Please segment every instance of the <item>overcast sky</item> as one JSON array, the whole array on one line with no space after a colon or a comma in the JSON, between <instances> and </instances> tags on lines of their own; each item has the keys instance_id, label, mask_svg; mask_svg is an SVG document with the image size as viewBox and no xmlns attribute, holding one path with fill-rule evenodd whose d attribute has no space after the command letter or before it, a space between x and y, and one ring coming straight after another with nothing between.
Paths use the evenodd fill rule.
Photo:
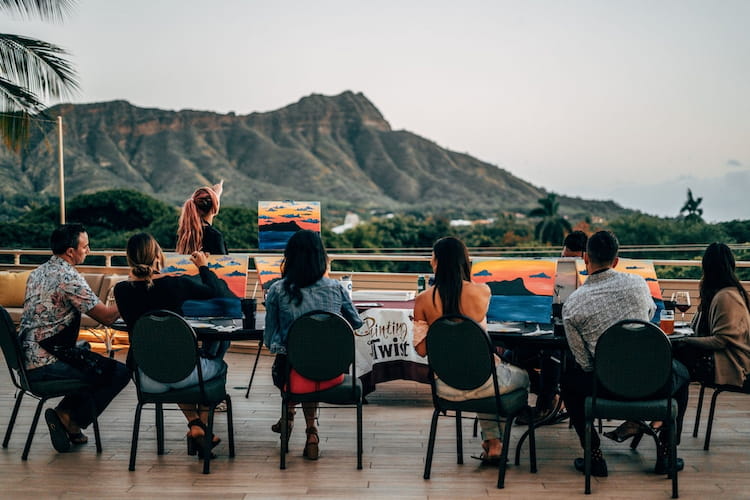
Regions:
<instances>
[{"instance_id":1,"label":"overcast sky","mask_svg":"<svg viewBox=\"0 0 750 500\"><path fill-rule=\"evenodd\" d=\"M177 110L192 109L243 114L278 109L314 92L333 96L346 90L364 93L395 129L405 129L452 149L502 167L524 180L561 194L609 200L656 215L677 215L689 186L702 200L707 220L750 219L750 0L737 0L445 1L241 0L82 0L63 24L46 24L1 18L1 31L34 36L68 49L79 72L82 91L71 100L82 103L124 99L138 106Z\"/></svg>"}]
</instances>

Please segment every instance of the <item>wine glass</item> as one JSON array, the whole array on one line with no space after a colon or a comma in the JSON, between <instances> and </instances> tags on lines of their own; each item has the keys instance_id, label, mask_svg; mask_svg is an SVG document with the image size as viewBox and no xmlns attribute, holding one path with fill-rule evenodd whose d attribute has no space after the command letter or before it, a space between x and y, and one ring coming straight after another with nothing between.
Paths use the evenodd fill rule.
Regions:
<instances>
[{"instance_id":1,"label":"wine glass","mask_svg":"<svg viewBox=\"0 0 750 500\"><path fill-rule=\"evenodd\" d=\"M671 300L675 303L675 307L681 312L681 320L684 324L685 318L685 312L690 308L691 304L690 295L688 291L677 291L672 294Z\"/></svg>"}]
</instances>

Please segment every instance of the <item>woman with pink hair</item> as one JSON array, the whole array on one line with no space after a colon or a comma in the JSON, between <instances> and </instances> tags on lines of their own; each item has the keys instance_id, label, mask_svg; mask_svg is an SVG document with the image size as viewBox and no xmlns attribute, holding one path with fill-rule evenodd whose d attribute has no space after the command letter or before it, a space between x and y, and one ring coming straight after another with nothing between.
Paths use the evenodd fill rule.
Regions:
<instances>
[{"instance_id":1,"label":"woman with pink hair","mask_svg":"<svg viewBox=\"0 0 750 500\"><path fill-rule=\"evenodd\" d=\"M224 255L228 253L222 234L212 226L213 219L218 214L220 206L220 198L223 191L223 179L212 187L202 187L196 190L190 198L183 205L178 225L176 251L181 254L191 254L197 251L201 251L213 254Z\"/></svg>"}]
</instances>

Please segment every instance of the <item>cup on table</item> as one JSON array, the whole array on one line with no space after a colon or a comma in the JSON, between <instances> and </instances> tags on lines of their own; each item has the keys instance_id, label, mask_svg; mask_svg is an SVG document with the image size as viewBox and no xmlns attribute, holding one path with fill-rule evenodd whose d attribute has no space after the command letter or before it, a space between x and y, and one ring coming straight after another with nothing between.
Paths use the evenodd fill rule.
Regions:
<instances>
[{"instance_id":1,"label":"cup on table","mask_svg":"<svg viewBox=\"0 0 750 500\"><path fill-rule=\"evenodd\" d=\"M256 308L257 306L255 297L248 299L240 299L242 314L243 312L243 329L251 330L255 330L256 318Z\"/></svg>"},{"instance_id":2,"label":"cup on table","mask_svg":"<svg viewBox=\"0 0 750 500\"><path fill-rule=\"evenodd\" d=\"M670 335L674 333L674 310L663 309L660 314L660 327L664 332L665 334Z\"/></svg>"}]
</instances>

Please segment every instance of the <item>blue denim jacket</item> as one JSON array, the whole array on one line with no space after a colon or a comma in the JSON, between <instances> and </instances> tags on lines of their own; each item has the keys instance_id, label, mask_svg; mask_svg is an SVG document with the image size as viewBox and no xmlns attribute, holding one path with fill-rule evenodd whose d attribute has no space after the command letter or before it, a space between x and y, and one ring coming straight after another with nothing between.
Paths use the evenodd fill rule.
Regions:
<instances>
[{"instance_id":1,"label":"blue denim jacket","mask_svg":"<svg viewBox=\"0 0 750 500\"><path fill-rule=\"evenodd\" d=\"M300 304L296 304L287 293L283 287L284 279L275 282L268 291L265 302L266 311L264 337L264 342L273 354L285 354L289 328L295 319L310 311L319 310L340 314L356 329L362 326L362 322L347 293L338 281L324 277L315 283L302 289L302 300Z\"/></svg>"}]
</instances>

